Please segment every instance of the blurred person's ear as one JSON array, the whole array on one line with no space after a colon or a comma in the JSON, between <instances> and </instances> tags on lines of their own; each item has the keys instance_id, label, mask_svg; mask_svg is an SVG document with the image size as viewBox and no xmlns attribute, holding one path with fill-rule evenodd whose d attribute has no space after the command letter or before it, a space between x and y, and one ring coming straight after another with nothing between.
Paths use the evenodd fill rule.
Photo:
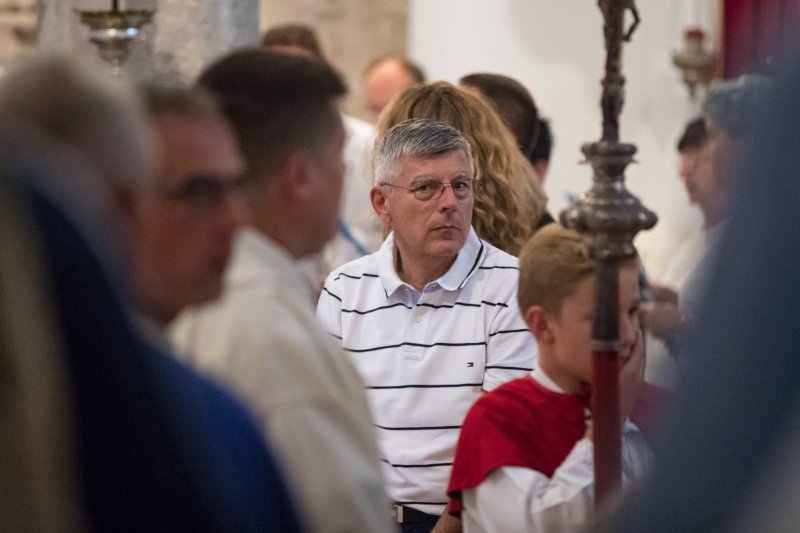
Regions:
<instances>
[{"instance_id":1,"label":"blurred person's ear","mask_svg":"<svg viewBox=\"0 0 800 533\"><path fill-rule=\"evenodd\" d=\"M288 156L283 163L278 178L280 188L281 187L284 197L293 202L298 201L302 202L307 200L313 198L315 185L313 178L313 166L314 162L310 153L302 151L295 151Z\"/></svg>"}]
</instances>

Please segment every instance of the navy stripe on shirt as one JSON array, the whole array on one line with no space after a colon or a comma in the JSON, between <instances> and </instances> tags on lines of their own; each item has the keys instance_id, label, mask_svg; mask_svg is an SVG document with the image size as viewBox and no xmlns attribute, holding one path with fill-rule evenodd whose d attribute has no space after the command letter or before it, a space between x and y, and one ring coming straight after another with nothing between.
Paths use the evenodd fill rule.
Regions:
<instances>
[{"instance_id":1,"label":"navy stripe on shirt","mask_svg":"<svg viewBox=\"0 0 800 533\"><path fill-rule=\"evenodd\" d=\"M499 369L514 370L527 371L529 372L533 370L532 368L518 367L509 366L493 365L488 365L484 368L487 369Z\"/></svg>"},{"instance_id":2,"label":"navy stripe on shirt","mask_svg":"<svg viewBox=\"0 0 800 533\"><path fill-rule=\"evenodd\" d=\"M334 281L338 281L342 277L351 279L356 280L362 279L362 277L367 277L376 278L380 277L376 274L364 273L360 275L356 276L347 274L343 272L334 277Z\"/></svg>"},{"instance_id":3,"label":"navy stripe on shirt","mask_svg":"<svg viewBox=\"0 0 800 533\"><path fill-rule=\"evenodd\" d=\"M385 430L390 431L414 431L437 430L448 430L459 429L462 427L460 425L452 426L431 426L409 427L388 427L375 424L375 427Z\"/></svg>"},{"instance_id":4,"label":"navy stripe on shirt","mask_svg":"<svg viewBox=\"0 0 800 533\"><path fill-rule=\"evenodd\" d=\"M432 384L434 385L423 384L390 385L384 386L367 386L364 388L371 390L393 389L412 388L447 388L470 387L482 386L484 383L464 383L462 384Z\"/></svg>"},{"instance_id":5,"label":"navy stripe on shirt","mask_svg":"<svg viewBox=\"0 0 800 533\"><path fill-rule=\"evenodd\" d=\"M491 337L502 334L517 333L525 332L526 333L530 333L530 330L526 329L516 329L512 330L500 330L496 332L492 333L491 333L487 336Z\"/></svg>"},{"instance_id":6,"label":"navy stripe on shirt","mask_svg":"<svg viewBox=\"0 0 800 533\"><path fill-rule=\"evenodd\" d=\"M477 342L451 343L443 342L428 344L405 342L397 344L366 348L359 349L344 347L343 350L355 353L359 353L382 350L382 349L397 348L403 346L412 346L426 348L430 348L436 346L449 346L453 347L466 346L485 346L487 341L479 341Z\"/></svg>"}]
</instances>

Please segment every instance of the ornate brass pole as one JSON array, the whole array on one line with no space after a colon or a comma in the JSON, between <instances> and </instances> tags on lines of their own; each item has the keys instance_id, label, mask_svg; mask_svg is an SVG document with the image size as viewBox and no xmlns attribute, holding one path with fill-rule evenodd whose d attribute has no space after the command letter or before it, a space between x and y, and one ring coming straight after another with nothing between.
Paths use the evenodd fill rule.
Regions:
<instances>
[{"instance_id":1,"label":"ornate brass pole","mask_svg":"<svg viewBox=\"0 0 800 533\"><path fill-rule=\"evenodd\" d=\"M624 99L624 78L621 72L622 40L629 40L640 19L633 0L598 0L604 19L604 31L607 54L601 102L603 117L601 141L583 145L582 150L594 169L593 186L573 206L561 213L561 223L582 233L586 253L596 261L595 312L592 330L593 340L593 417L596 507L601 506L621 485L621 429L618 374L619 306L619 262L636 255L633 239L638 230L652 228L657 219L654 213L643 207L638 199L626 191L623 171L632 160L637 148L633 144L619 143L619 117ZM623 33L624 12L629 9L634 20L627 33Z\"/></svg>"}]
</instances>

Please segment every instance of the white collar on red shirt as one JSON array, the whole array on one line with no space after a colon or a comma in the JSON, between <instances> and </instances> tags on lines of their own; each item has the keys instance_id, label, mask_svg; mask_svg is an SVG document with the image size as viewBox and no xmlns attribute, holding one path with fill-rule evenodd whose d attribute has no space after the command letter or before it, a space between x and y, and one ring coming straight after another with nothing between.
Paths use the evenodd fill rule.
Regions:
<instances>
[{"instance_id":1,"label":"white collar on red shirt","mask_svg":"<svg viewBox=\"0 0 800 533\"><path fill-rule=\"evenodd\" d=\"M534 367L530 374L531 377L538 383L546 389L563 395L566 392L552 380L541 368L538 357L534 363Z\"/></svg>"}]
</instances>

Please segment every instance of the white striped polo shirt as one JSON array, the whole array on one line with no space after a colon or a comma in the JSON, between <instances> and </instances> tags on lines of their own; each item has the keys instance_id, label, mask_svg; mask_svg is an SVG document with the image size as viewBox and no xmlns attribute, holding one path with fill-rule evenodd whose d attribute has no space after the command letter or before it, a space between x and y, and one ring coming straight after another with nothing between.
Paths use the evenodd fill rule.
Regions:
<instances>
[{"instance_id":1,"label":"white striped polo shirt","mask_svg":"<svg viewBox=\"0 0 800 533\"><path fill-rule=\"evenodd\" d=\"M377 252L344 265L328 276L317 309L317 317L324 329L340 340L364 381L375 425L389 497L396 502L433 514L441 514L447 501L446 490L460 427L467 411L483 390L488 391L509 380L526 375L533 367L538 352L535 340L520 316L516 299L518 280L518 262L516 258L483 241L471 230L452 267L441 278L426 285L421 293L400 279L394 269L394 240L391 234Z\"/></svg>"}]
</instances>

